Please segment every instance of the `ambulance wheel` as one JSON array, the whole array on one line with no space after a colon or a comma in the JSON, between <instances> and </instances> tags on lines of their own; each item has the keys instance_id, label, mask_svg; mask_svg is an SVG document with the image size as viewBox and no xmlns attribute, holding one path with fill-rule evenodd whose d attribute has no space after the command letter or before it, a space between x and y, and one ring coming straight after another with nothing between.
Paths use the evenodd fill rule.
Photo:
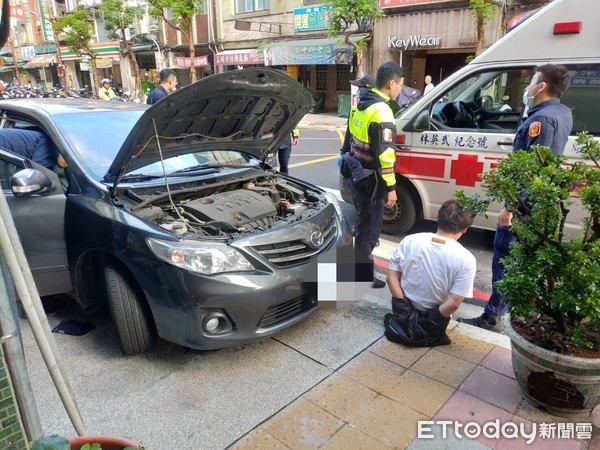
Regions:
<instances>
[{"instance_id":1,"label":"ambulance wheel","mask_svg":"<svg viewBox=\"0 0 600 450\"><path fill-rule=\"evenodd\" d=\"M397 193L397 202L394 207L385 209L383 218L382 233L393 235L405 234L416 222L416 210L414 202L408 191L399 184L396 191Z\"/></svg>"}]
</instances>

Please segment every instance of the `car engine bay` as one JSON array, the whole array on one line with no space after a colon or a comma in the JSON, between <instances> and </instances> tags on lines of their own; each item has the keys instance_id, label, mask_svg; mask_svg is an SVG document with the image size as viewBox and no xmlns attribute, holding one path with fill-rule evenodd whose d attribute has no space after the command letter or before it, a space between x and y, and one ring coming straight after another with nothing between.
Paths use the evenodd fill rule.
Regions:
<instances>
[{"instance_id":1,"label":"car engine bay","mask_svg":"<svg viewBox=\"0 0 600 450\"><path fill-rule=\"evenodd\" d=\"M191 187L178 188L171 185L170 192L165 187L157 192L157 188L129 189L125 190L125 194L116 201L137 216L172 232L179 237L207 236L224 237L232 237L254 232L275 229L293 222L304 219L322 210L329 203L324 194L310 189L274 174L266 174L262 171L262 175L244 176Z\"/></svg>"}]
</instances>

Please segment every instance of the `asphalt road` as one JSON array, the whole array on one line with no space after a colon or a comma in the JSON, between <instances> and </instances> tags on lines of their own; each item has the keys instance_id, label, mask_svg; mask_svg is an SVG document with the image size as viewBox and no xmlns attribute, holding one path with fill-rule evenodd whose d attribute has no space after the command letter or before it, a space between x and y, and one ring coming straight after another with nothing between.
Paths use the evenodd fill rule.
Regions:
<instances>
[{"instance_id":1,"label":"asphalt road","mask_svg":"<svg viewBox=\"0 0 600 450\"><path fill-rule=\"evenodd\" d=\"M290 175L328 189L338 190L338 169L336 161L342 144L343 135L339 131L325 130L314 130L302 129L298 145L293 148L289 169ZM477 273L475 283L475 289L483 293L489 293L491 280L491 266L493 235L491 231L471 229L461 239L461 243L475 255L477 260ZM435 231L435 222L421 221L409 232ZM381 238L393 243L398 243L403 236L393 236L384 234ZM351 215L353 207L349 205L343 205L343 211ZM380 275L384 277L384 270L379 269ZM473 304L482 304L474 300Z\"/></svg>"},{"instance_id":2,"label":"asphalt road","mask_svg":"<svg viewBox=\"0 0 600 450\"><path fill-rule=\"evenodd\" d=\"M54 327L64 320L78 320L94 323L95 329L82 336L54 334L88 432L126 436L141 441L150 450L224 449L343 365L383 335L382 317L390 310L388 289L367 289L359 301L323 304L321 309L298 325L260 343L243 347L210 352L196 352L162 341L154 351L134 357L124 357L118 349L107 310L88 316L66 298L46 299L50 326ZM332 189L337 189L337 157L341 139L336 132L302 130L300 145L293 150L290 171L292 175ZM54 389L27 322L23 319L22 324L28 369L45 433L50 434L74 435L74 431ZM491 233L474 231L464 236L464 244L476 254L479 264L476 287L484 291L489 284L489 269ZM472 316L480 311L480 307L464 304L457 316ZM391 245L399 240L398 236L381 236ZM433 224L424 222L412 231L431 228Z\"/></svg>"}]
</instances>

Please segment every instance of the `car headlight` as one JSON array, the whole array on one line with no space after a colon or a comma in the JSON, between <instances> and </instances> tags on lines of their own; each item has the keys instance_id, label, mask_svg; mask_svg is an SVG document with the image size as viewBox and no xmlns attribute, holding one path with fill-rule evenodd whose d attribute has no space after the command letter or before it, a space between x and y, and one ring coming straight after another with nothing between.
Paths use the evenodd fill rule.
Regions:
<instances>
[{"instance_id":1,"label":"car headlight","mask_svg":"<svg viewBox=\"0 0 600 450\"><path fill-rule=\"evenodd\" d=\"M165 241L152 238L148 238L147 241L149 247L158 258L167 263L183 269L198 273L207 274L254 270L254 266L239 252L231 246L222 243L199 241Z\"/></svg>"},{"instance_id":2,"label":"car headlight","mask_svg":"<svg viewBox=\"0 0 600 450\"><path fill-rule=\"evenodd\" d=\"M325 195L329 203L333 204L333 205L340 220L343 216L341 207L339 202L335 194L329 192L325 192Z\"/></svg>"}]
</instances>

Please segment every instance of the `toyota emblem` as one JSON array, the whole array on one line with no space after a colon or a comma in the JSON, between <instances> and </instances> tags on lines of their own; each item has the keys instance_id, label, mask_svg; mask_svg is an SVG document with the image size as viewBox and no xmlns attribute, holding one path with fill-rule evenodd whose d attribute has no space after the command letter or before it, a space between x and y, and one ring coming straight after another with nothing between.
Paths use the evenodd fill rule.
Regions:
<instances>
[{"instance_id":1,"label":"toyota emblem","mask_svg":"<svg viewBox=\"0 0 600 450\"><path fill-rule=\"evenodd\" d=\"M323 244L324 240L324 237L321 231L314 231L310 236L310 240L311 244L315 247L319 247Z\"/></svg>"}]
</instances>

